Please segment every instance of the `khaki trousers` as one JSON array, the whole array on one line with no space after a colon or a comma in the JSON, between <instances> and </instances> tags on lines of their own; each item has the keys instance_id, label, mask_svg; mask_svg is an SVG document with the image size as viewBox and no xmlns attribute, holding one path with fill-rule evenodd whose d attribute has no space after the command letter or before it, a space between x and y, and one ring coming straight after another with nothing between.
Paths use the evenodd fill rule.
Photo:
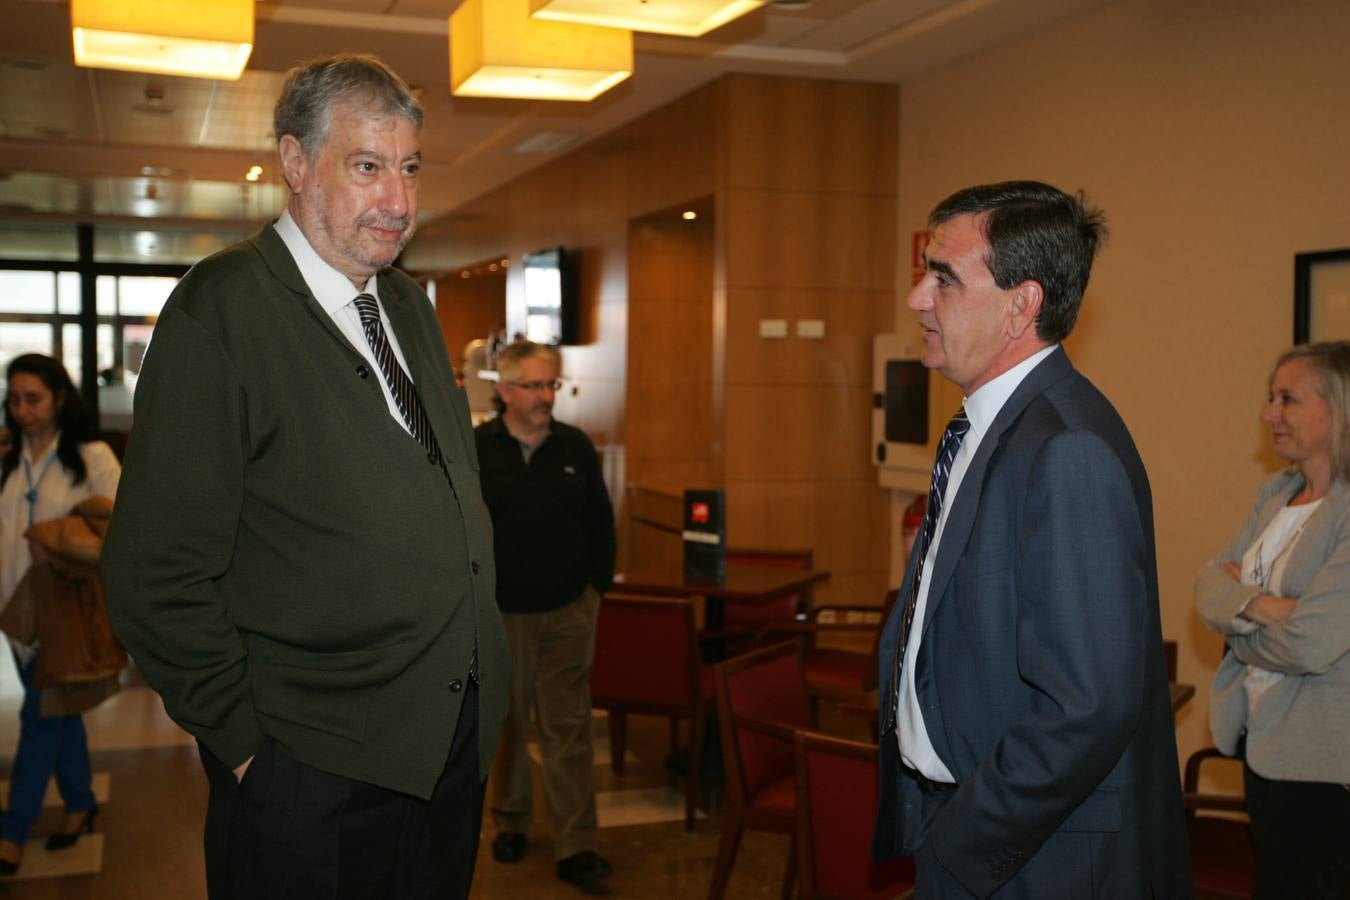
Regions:
<instances>
[{"instance_id":1,"label":"khaki trousers","mask_svg":"<svg viewBox=\"0 0 1350 900\"><path fill-rule=\"evenodd\" d=\"M557 610L543 613L501 613L515 662L509 708L492 776L492 817L498 832L528 833L531 816L532 770L525 743L532 711L542 760L542 779L556 860L598 847L593 761L590 678L594 649L594 635L600 597L589 585L578 599Z\"/></svg>"}]
</instances>

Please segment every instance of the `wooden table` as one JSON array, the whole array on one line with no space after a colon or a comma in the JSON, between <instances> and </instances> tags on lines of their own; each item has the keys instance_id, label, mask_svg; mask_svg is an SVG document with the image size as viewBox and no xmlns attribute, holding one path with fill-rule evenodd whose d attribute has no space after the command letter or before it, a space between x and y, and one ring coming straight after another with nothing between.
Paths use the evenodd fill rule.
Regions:
<instances>
[{"instance_id":1,"label":"wooden table","mask_svg":"<svg viewBox=\"0 0 1350 900\"><path fill-rule=\"evenodd\" d=\"M729 565L725 579L721 582L686 580L681 569L635 570L617 574L612 589L616 592L630 591L638 593L692 596L702 596L717 603L760 603L789 594L801 592L830 577L828 571L757 566Z\"/></svg>"}]
</instances>

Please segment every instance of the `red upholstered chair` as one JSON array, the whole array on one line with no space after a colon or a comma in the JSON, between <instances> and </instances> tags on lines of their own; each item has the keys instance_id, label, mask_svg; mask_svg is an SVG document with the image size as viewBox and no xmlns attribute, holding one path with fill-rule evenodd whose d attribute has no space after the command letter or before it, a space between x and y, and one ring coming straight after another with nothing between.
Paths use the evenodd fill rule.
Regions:
<instances>
[{"instance_id":1,"label":"red upholstered chair","mask_svg":"<svg viewBox=\"0 0 1350 900\"><path fill-rule=\"evenodd\" d=\"M723 898L744 829L787 834L791 840L783 884L783 898L790 897L795 874L795 780L794 731L815 727L796 646L788 642L748 653L714 666L717 704L728 802L709 897L713 900Z\"/></svg>"},{"instance_id":2,"label":"red upholstered chair","mask_svg":"<svg viewBox=\"0 0 1350 900\"><path fill-rule=\"evenodd\" d=\"M1201 814L1205 811L1245 812L1245 801L1241 796L1199 793L1200 768L1208 760L1224 760L1231 765L1240 765L1239 761L1225 756L1215 748L1206 748L1195 752L1187 760L1183 777L1183 790L1195 888L1200 896L1247 900L1253 896L1255 880L1255 851L1249 827L1245 820Z\"/></svg>"},{"instance_id":3,"label":"red upholstered chair","mask_svg":"<svg viewBox=\"0 0 1350 900\"><path fill-rule=\"evenodd\" d=\"M626 717L630 714L665 716L671 719L672 743L676 739L679 718L690 719L689 767L686 779L686 829L693 829L706 704L712 693L712 672L700 662L692 602L688 599L608 594L602 598L596 629L595 651L591 677L592 706L607 710L613 772L622 776L626 742Z\"/></svg>"},{"instance_id":4,"label":"red upholstered chair","mask_svg":"<svg viewBox=\"0 0 1350 900\"><path fill-rule=\"evenodd\" d=\"M812 698L845 703L863 710L874 707L870 697L878 685L877 643L882 629L898 598L898 588L887 592L882 607L826 605L813 608L808 621L765 627L756 635L759 644L796 635L800 644L807 689ZM866 652L819 646L817 638L831 634L866 634L872 638L870 651Z\"/></svg>"},{"instance_id":5,"label":"red upholstered chair","mask_svg":"<svg viewBox=\"0 0 1350 900\"><path fill-rule=\"evenodd\" d=\"M832 737L811 731L798 731L795 736L797 805L796 812L799 896L807 900L880 900L907 893L914 886L915 870L912 858L902 857L880 865L872 863L870 849L877 809L878 789L878 746Z\"/></svg>"}]
</instances>

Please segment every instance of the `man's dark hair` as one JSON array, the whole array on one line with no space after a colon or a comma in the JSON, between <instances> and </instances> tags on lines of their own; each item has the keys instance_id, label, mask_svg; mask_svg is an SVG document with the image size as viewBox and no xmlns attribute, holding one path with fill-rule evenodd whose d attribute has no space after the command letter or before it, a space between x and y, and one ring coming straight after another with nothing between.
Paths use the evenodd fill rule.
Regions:
<instances>
[{"instance_id":1,"label":"man's dark hair","mask_svg":"<svg viewBox=\"0 0 1350 900\"><path fill-rule=\"evenodd\" d=\"M288 133L299 141L307 156L312 157L327 138L333 108L339 101L367 104L372 112L387 115L402 115L420 130L423 119L422 107L401 77L375 56L366 54L340 54L311 60L290 70L274 110L274 129L277 140Z\"/></svg>"},{"instance_id":2,"label":"man's dark hair","mask_svg":"<svg viewBox=\"0 0 1350 900\"><path fill-rule=\"evenodd\" d=\"M966 188L941 201L929 216L930 229L960 215L982 216L981 227L991 249L985 261L998 287L1007 291L1023 281L1034 280L1042 286L1045 298L1036 320L1037 336L1049 343L1061 342L1073 329L1089 277L1095 253L1107 234L1104 213L1087 207L1082 191L1072 197L1050 185L1033 181L1012 181Z\"/></svg>"}]
</instances>

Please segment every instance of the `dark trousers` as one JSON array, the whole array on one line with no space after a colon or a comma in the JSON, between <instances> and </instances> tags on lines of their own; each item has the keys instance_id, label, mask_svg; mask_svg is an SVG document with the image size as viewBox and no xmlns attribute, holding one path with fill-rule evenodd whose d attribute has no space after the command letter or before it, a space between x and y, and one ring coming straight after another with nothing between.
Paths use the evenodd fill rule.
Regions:
<instances>
[{"instance_id":1,"label":"dark trousers","mask_svg":"<svg viewBox=\"0 0 1350 900\"><path fill-rule=\"evenodd\" d=\"M1350 790L1339 784L1275 780L1263 778L1244 763L1244 783L1247 808L1257 855L1257 877L1255 893L1256 900L1323 900L1343 900L1350 885Z\"/></svg>"},{"instance_id":2,"label":"dark trousers","mask_svg":"<svg viewBox=\"0 0 1350 900\"><path fill-rule=\"evenodd\" d=\"M205 836L208 896L213 900L443 900L468 897L478 847L485 787L479 771L477 741L478 703L477 685L465 678L466 693L452 747L430 801L325 772L294 759L272 739L264 738L242 782L204 747L199 748L210 787Z\"/></svg>"}]
</instances>

